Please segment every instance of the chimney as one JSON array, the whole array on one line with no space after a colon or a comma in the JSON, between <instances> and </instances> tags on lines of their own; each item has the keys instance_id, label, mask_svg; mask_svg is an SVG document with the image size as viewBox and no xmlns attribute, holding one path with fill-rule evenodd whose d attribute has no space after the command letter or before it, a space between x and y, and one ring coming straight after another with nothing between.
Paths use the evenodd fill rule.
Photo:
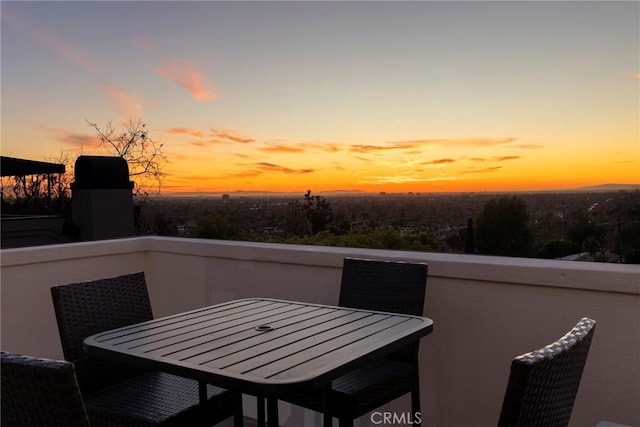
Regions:
<instances>
[{"instance_id":1,"label":"chimney","mask_svg":"<svg viewBox=\"0 0 640 427\"><path fill-rule=\"evenodd\" d=\"M99 240L125 237L134 235L134 214L132 189L134 184L129 179L128 163L122 157L87 156L79 156L76 161L74 175L75 181L71 184L72 194L72 221L79 231L79 240Z\"/></svg>"}]
</instances>

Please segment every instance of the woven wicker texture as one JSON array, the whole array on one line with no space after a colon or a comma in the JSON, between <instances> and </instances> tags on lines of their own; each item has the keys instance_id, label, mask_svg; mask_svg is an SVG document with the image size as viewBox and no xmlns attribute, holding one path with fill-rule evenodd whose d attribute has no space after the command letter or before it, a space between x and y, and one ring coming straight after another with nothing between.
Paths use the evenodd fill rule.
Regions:
<instances>
[{"instance_id":1,"label":"woven wicker texture","mask_svg":"<svg viewBox=\"0 0 640 427\"><path fill-rule=\"evenodd\" d=\"M140 426L154 425L179 426L192 424L202 416L199 406L198 383L192 380L160 372L149 372L130 366L91 356L84 352L83 339L95 333L153 319L144 273L132 274L88 282L53 287L51 291L65 359L76 364L76 372L92 426L112 426L117 425ZM241 395L216 387L208 386L209 407L207 420L213 423L234 415L238 426L242 420L242 410Z\"/></svg>"},{"instance_id":2,"label":"woven wicker texture","mask_svg":"<svg viewBox=\"0 0 640 427\"><path fill-rule=\"evenodd\" d=\"M152 319L153 315L143 272L110 278L53 287L51 290L58 327L65 360L74 363L78 379L82 392L86 394L143 373L144 371L131 366L97 358L89 355L84 351L83 340L87 337L96 333Z\"/></svg>"},{"instance_id":3,"label":"woven wicker texture","mask_svg":"<svg viewBox=\"0 0 640 427\"><path fill-rule=\"evenodd\" d=\"M595 329L596 321L583 317L573 329L555 342L541 349L518 356L512 362L510 375L499 422L500 427L512 426L543 427L562 427L568 425Z\"/></svg>"},{"instance_id":4,"label":"woven wicker texture","mask_svg":"<svg viewBox=\"0 0 640 427\"><path fill-rule=\"evenodd\" d=\"M159 372L150 372L95 392L85 396L85 404L93 427L122 425L141 426L173 426L177 427L195 425L201 425L202 414L198 397L198 383L192 380ZM234 415L235 411L242 411L240 397L219 387L207 386L209 402L206 415L209 425L219 422Z\"/></svg>"},{"instance_id":5,"label":"woven wicker texture","mask_svg":"<svg viewBox=\"0 0 640 427\"><path fill-rule=\"evenodd\" d=\"M418 341L402 350L357 369L333 381L331 391L328 397L328 409L333 417L339 418L340 426L353 425L353 420L407 393L412 393L412 413L419 412L419 376L417 355ZM340 306L417 315L423 315L428 268L426 264L369 260L345 258L343 268L339 302ZM322 393L288 396L284 400L315 411L322 411Z\"/></svg>"},{"instance_id":6,"label":"woven wicker texture","mask_svg":"<svg viewBox=\"0 0 640 427\"><path fill-rule=\"evenodd\" d=\"M88 427L89 423L76 378L73 365L69 362L35 358L16 354L1 353L1 423L3 427Z\"/></svg>"}]
</instances>

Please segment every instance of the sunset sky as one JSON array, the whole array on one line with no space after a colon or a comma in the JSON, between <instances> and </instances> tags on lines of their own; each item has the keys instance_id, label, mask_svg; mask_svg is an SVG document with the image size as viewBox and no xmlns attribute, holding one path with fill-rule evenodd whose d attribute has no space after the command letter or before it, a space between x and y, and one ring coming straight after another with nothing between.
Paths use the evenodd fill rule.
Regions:
<instances>
[{"instance_id":1,"label":"sunset sky","mask_svg":"<svg viewBox=\"0 0 640 427\"><path fill-rule=\"evenodd\" d=\"M507 2L463 1L365 2L243 2L78 1L1 2L1 154L42 161L58 158L60 153L102 155L88 120L104 127L110 120L117 128L129 118L145 122L151 138L162 142L169 160L161 192L304 191L359 190L378 192L506 191L563 189L609 183L640 184L640 2Z\"/></svg>"}]
</instances>

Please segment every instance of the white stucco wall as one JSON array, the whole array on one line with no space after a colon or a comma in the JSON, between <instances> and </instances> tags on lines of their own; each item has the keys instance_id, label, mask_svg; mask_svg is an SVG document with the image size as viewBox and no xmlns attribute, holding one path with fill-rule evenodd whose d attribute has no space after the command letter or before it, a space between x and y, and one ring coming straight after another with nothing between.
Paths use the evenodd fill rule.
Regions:
<instances>
[{"instance_id":1,"label":"white stucco wall","mask_svg":"<svg viewBox=\"0 0 640 427\"><path fill-rule=\"evenodd\" d=\"M421 380L423 421L426 426L478 427L496 425L512 357L543 346L562 335L583 315L596 319L598 324L572 418L572 426L595 426L601 419L640 427L640 267L636 266L426 253L303 246L171 238L146 237L67 245L5 250L0 252L2 350L48 357L62 357L49 290L50 286L145 270L155 315L161 316L233 299L258 296L326 303L337 303L342 262L345 256L427 262L429 266L425 315L435 320L434 332L421 341ZM320 422L320 418L308 412L282 404L281 422L290 426ZM408 411L408 399L402 398L392 404L389 410ZM364 416L359 425L370 425ZM252 414L251 401L246 410Z\"/></svg>"}]
</instances>

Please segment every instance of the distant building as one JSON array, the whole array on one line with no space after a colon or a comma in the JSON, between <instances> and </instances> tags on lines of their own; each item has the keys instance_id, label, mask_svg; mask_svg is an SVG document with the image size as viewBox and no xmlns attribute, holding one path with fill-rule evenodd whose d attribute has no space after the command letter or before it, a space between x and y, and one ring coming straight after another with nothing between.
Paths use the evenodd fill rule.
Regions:
<instances>
[{"instance_id":1,"label":"distant building","mask_svg":"<svg viewBox=\"0 0 640 427\"><path fill-rule=\"evenodd\" d=\"M222 201L225 202L229 202L230 200L230 195L228 194L223 194L222 197Z\"/></svg>"}]
</instances>

